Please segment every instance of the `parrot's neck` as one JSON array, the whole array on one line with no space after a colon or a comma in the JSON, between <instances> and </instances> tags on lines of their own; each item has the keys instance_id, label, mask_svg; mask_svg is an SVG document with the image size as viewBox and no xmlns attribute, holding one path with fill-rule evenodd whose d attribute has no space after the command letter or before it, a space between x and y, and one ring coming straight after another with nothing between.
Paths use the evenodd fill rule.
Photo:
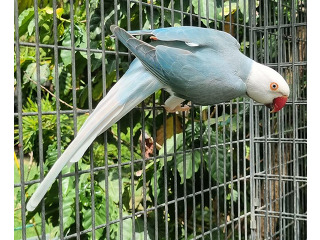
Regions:
<instances>
[{"instance_id":1,"label":"parrot's neck","mask_svg":"<svg viewBox=\"0 0 320 240\"><path fill-rule=\"evenodd\" d=\"M238 59L238 68L237 66L238 72L238 76L245 82L247 82L251 73L253 67L252 67L254 62L253 60L243 54L239 52L240 54L240 56L238 57L233 56L233 60L231 61L234 61L234 59Z\"/></svg>"}]
</instances>

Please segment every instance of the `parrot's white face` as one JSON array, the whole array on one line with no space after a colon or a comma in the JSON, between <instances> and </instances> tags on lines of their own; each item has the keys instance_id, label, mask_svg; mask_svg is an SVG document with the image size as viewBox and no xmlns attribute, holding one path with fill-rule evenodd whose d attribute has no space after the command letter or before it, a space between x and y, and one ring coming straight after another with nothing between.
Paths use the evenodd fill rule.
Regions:
<instances>
[{"instance_id":1,"label":"parrot's white face","mask_svg":"<svg viewBox=\"0 0 320 240\"><path fill-rule=\"evenodd\" d=\"M246 82L247 88L247 95L254 100L258 102L263 104L272 109L271 113L272 112L276 112L284 107L288 98L290 91L288 84L280 74L271 68L253 61L252 69Z\"/></svg>"}]
</instances>

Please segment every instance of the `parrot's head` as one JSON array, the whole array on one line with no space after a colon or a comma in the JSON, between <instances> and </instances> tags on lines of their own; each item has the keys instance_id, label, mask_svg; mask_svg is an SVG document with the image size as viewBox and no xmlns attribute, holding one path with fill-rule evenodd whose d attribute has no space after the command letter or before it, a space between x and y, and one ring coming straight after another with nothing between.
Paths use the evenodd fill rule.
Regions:
<instances>
[{"instance_id":1,"label":"parrot's head","mask_svg":"<svg viewBox=\"0 0 320 240\"><path fill-rule=\"evenodd\" d=\"M265 105L271 109L271 112L277 112L282 109L285 105L289 96L290 92L289 86L282 76L277 72L271 68L253 61L252 69L246 82L247 90L247 95L254 100Z\"/></svg>"}]
</instances>

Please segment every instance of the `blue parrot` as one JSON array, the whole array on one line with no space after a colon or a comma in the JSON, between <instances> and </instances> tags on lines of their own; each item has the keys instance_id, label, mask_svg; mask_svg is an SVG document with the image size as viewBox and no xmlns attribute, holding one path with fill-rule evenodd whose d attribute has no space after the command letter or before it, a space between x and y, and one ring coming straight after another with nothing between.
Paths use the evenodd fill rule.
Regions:
<instances>
[{"instance_id":1,"label":"blue parrot","mask_svg":"<svg viewBox=\"0 0 320 240\"><path fill-rule=\"evenodd\" d=\"M239 51L240 46L237 40L228 33L212 29L188 26L180 27L162 28L154 30L141 30L128 32L121 28L113 25L111 31L136 57L127 71L100 102L81 128L75 138L50 170L27 204L27 211L33 211L37 206L62 169L66 164L76 162L80 159L96 137L105 131L146 98L159 89L164 89L171 94L165 102L164 108L170 112L187 110L189 106L181 106L182 101L189 100L196 104L203 105L210 105L228 101L235 98L246 95L258 102L264 104L275 112L284 107L290 92L288 85L281 75L274 70L264 65L258 63L247 57ZM148 35L153 40L150 44L138 39L133 35Z\"/></svg>"}]
</instances>

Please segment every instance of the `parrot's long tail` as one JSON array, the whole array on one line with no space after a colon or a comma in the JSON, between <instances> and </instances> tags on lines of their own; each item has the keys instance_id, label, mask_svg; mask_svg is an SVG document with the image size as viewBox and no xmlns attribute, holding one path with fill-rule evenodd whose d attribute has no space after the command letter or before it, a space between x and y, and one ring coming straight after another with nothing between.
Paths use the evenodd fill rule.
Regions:
<instances>
[{"instance_id":1,"label":"parrot's long tail","mask_svg":"<svg viewBox=\"0 0 320 240\"><path fill-rule=\"evenodd\" d=\"M133 108L154 92L165 86L160 82L142 66L141 62L137 59L135 59L130 66L129 70L124 75L108 93L106 97L98 104L96 108L83 125L75 138L50 170L27 204L27 210L32 211L36 208L45 194L65 165L70 162L77 162L82 157L84 153L96 137L109 128L113 124L119 120Z\"/></svg>"}]
</instances>

